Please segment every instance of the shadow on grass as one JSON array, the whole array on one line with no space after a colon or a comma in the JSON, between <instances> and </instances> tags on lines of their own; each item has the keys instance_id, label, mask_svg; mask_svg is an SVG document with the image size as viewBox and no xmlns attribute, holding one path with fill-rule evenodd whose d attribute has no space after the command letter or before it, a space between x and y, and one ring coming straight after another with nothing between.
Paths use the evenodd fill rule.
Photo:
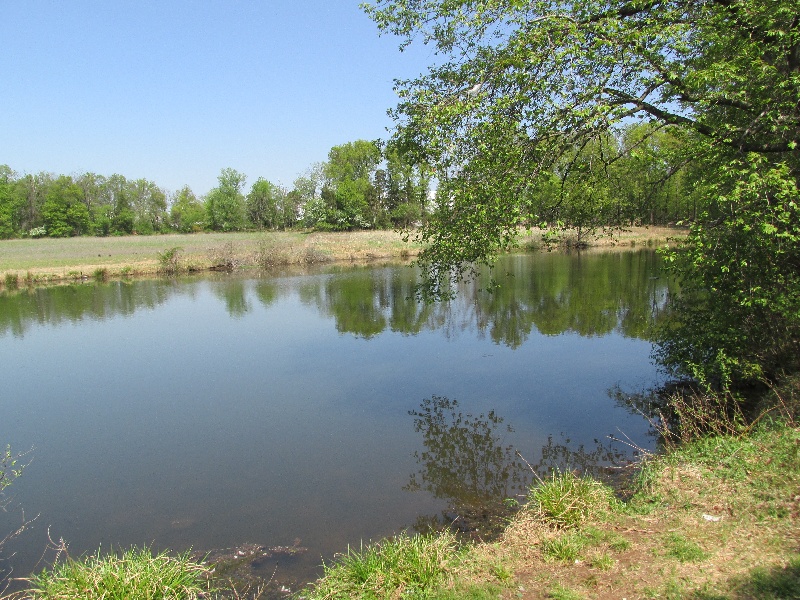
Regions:
<instances>
[{"instance_id":1,"label":"shadow on grass","mask_svg":"<svg viewBox=\"0 0 800 600\"><path fill-rule=\"evenodd\" d=\"M711 594L700 592L695 594L696 600L743 600L747 599L772 600L795 600L800 598L800 555L795 555L785 567L774 566L770 568L758 567L752 569L749 575L734 583L735 591L728 595Z\"/></svg>"}]
</instances>

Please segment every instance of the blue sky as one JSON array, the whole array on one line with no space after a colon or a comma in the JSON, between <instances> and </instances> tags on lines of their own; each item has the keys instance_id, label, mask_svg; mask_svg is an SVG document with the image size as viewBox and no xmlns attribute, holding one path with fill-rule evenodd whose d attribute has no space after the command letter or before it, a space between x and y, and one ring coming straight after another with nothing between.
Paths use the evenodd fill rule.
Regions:
<instances>
[{"instance_id":1,"label":"blue sky","mask_svg":"<svg viewBox=\"0 0 800 600\"><path fill-rule=\"evenodd\" d=\"M61 174L94 173L149 179L171 192L188 184L199 196L214 186L221 168L232 167L248 175L247 189L259 176L290 187L295 177L314 163L325 160L331 146L358 139L385 138L392 123L385 111L396 103L392 80L418 75L433 58L432 51L421 44L399 53L397 37L378 36L377 27L358 9L359 0L172 0L131 2L127 0L7 0L0 5L2 50L0 54L0 161L21 174L45 171Z\"/></svg>"}]
</instances>

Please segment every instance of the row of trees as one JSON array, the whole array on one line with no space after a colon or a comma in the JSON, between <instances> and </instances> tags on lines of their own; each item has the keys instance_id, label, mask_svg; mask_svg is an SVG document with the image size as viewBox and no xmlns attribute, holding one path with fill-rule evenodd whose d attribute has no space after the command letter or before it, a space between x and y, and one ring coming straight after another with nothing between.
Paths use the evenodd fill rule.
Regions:
<instances>
[{"instance_id":1,"label":"row of trees","mask_svg":"<svg viewBox=\"0 0 800 600\"><path fill-rule=\"evenodd\" d=\"M147 179L130 180L118 174L107 177L89 172L78 176L42 174L17 176L8 166L0 166L0 238L47 235L51 236L147 234L170 232L233 231L248 229L289 229L298 227L325 230L344 230L401 227L406 228L424 221L437 205L431 190L434 176L448 191L458 179L444 169L435 174L422 159L401 151L401 144L382 149L376 142L360 140L333 147L326 162L317 164L296 179L291 190L260 177L246 190L246 175L230 168L222 169L217 186L199 199L188 186L172 194ZM561 226L577 229L579 237L600 227L638 223L657 224L694 219L705 206L694 186L697 175L680 161L680 150L686 141L672 131L649 124L634 124L606 134L563 155L537 178L515 185L516 213L524 212L526 226Z\"/></svg>"},{"instance_id":2,"label":"row of trees","mask_svg":"<svg viewBox=\"0 0 800 600\"><path fill-rule=\"evenodd\" d=\"M107 177L90 172L75 176L44 173L18 175L8 166L0 165L0 239L27 236L53 236L148 234L169 232L230 231L249 229L285 229L297 227L337 230L407 226L425 216L431 180L423 170L404 161L397 151L381 149L378 143L360 140L331 148L327 161L314 166L296 180L291 190L260 177L246 192L246 175L230 168L221 169L217 186L199 199L188 186L171 194L147 179L130 180L118 174Z\"/></svg>"}]
</instances>

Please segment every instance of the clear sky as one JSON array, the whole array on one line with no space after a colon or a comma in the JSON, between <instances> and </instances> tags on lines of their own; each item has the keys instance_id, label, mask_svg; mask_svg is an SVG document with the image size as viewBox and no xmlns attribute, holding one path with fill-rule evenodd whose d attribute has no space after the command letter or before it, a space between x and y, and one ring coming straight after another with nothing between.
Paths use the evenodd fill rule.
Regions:
<instances>
[{"instance_id":1,"label":"clear sky","mask_svg":"<svg viewBox=\"0 0 800 600\"><path fill-rule=\"evenodd\" d=\"M188 184L199 196L215 186L221 168L231 167L248 175L247 188L260 176L290 188L294 178L316 162L324 161L331 146L355 140L385 138L392 123L385 111L396 104L392 80L419 75L433 58L431 50L421 45L399 53L397 38L378 35L377 28L358 7L360 0L6 0L0 4L0 161L21 174L43 171L65 174L94 173L147 179L172 192Z\"/></svg>"}]
</instances>

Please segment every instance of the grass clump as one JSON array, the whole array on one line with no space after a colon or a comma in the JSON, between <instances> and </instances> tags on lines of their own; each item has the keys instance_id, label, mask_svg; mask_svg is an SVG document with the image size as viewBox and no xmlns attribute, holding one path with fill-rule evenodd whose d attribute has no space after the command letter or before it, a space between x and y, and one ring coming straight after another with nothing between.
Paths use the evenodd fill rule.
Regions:
<instances>
[{"instance_id":1,"label":"grass clump","mask_svg":"<svg viewBox=\"0 0 800 600\"><path fill-rule=\"evenodd\" d=\"M4 277L5 287L10 290L16 290L19 286L19 277L17 273L6 273Z\"/></svg>"},{"instance_id":2,"label":"grass clump","mask_svg":"<svg viewBox=\"0 0 800 600\"><path fill-rule=\"evenodd\" d=\"M104 557L99 553L77 560L68 559L64 562L55 565L51 571L44 571L31 577L29 581L29 588L21 597L32 600L126 600L137 599L160 600L191 600L205 597L210 592L206 577L206 567L191 560L188 553L172 557L163 552L154 556L148 548L137 549L133 548L119 555L113 554Z\"/></svg>"},{"instance_id":3,"label":"grass clump","mask_svg":"<svg viewBox=\"0 0 800 600\"><path fill-rule=\"evenodd\" d=\"M553 586L549 591L548 596L554 600L585 600L585 596L579 592L574 590L559 583Z\"/></svg>"},{"instance_id":4,"label":"grass clump","mask_svg":"<svg viewBox=\"0 0 800 600\"><path fill-rule=\"evenodd\" d=\"M542 540L541 544L542 554L546 560L557 560L565 562L573 562L579 559L584 549L588 545L588 540L585 535L575 532L570 532L551 539Z\"/></svg>"},{"instance_id":5,"label":"grass clump","mask_svg":"<svg viewBox=\"0 0 800 600\"><path fill-rule=\"evenodd\" d=\"M598 569L602 571L608 571L614 566L616 561L610 556L606 553L602 553L597 555L593 557L590 563L592 567Z\"/></svg>"},{"instance_id":6,"label":"grass clump","mask_svg":"<svg viewBox=\"0 0 800 600\"><path fill-rule=\"evenodd\" d=\"M708 556L698 544L677 533L671 533L665 540L666 555L677 559L681 562L695 562L703 560Z\"/></svg>"},{"instance_id":7,"label":"grass clump","mask_svg":"<svg viewBox=\"0 0 800 600\"><path fill-rule=\"evenodd\" d=\"M552 473L551 479L542 480L539 485L532 488L528 496L529 506L546 523L562 528L576 527L590 518L609 511L615 502L612 490L598 481L588 477L581 477L569 472Z\"/></svg>"},{"instance_id":8,"label":"grass clump","mask_svg":"<svg viewBox=\"0 0 800 600\"><path fill-rule=\"evenodd\" d=\"M350 549L334 563L324 567L324 576L301 594L309 600L324 600L337 598L370 599L401 597L406 598L430 598L437 589L444 586L450 578L458 556L456 538L451 532L410 536L405 533L375 544L364 546L358 551Z\"/></svg>"}]
</instances>

